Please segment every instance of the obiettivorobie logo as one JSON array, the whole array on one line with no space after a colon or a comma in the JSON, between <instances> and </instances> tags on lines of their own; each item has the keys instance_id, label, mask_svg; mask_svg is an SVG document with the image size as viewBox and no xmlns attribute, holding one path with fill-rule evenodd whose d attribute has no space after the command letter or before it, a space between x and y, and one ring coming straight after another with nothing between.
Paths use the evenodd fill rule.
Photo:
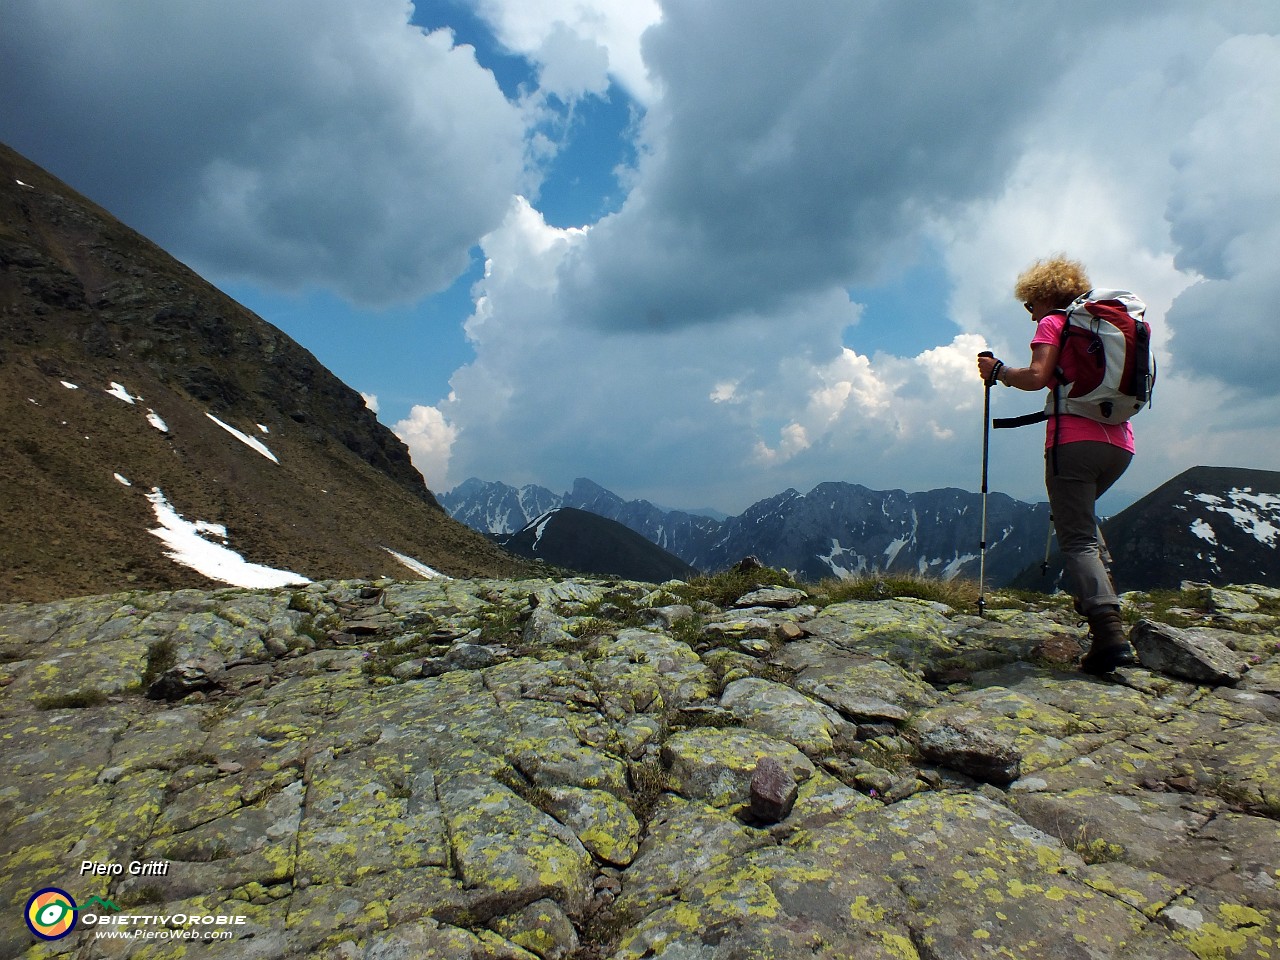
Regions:
<instances>
[{"instance_id":1,"label":"obiettivorobie logo","mask_svg":"<svg viewBox=\"0 0 1280 960\"><path fill-rule=\"evenodd\" d=\"M123 913L117 904L100 896L91 896L81 905L66 891L56 887L45 887L33 894L27 903L24 918L30 931L39 939L47 941L61 940L79 927L92 931L95 938L147 940L181 940L206 941L235 939L236 928L248 925L248 917L228 914L185 913L145 914Z\"/></svg>"},{"instance_id":2,"label":"obiettivorobie logo","mask_svg":"<svg viewBox=\"0 0 1280 960\"><path fill-rule=\"evenodd\" d=\"M75 928L78 912L96 909L119 911L118 907L112 902L96 896L90 897L82 907L66 892L58 888L48 887L37 891L28 902L25 914L26 923L33 934L41 939L49 941L58 940L70 934Z\"/></svg>"}]
</instances>

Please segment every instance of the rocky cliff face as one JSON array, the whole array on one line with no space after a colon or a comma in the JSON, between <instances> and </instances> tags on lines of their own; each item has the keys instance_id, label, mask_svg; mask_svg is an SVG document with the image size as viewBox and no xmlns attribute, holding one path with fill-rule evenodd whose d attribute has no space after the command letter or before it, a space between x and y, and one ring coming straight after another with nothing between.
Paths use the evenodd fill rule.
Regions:
<instances>
[{"instance_id":1,"label":"rocky cliff face","mask_svg":"<svg viewBox=\"0 0 1280 960\"><path fill-rule=\"evenodd\" d=\"M0 927L0 955L175 957L189 945L163 936L227 931L229 940L199 944L200 956L232 958L488 957L512 960L771 957L868 958L1265 958L1280 940L1280 592L1263 587L1190 591L1175 599L1129 595L1129 615L1177 619L1181 631L1149 620L1134 631L1144 664L1102 682L1074 670L1082 634L1064 607L1029 606L995 596L986 620L924 600L849 601L745 582L735 591L614 581L321 582L297 590L145 593L0 607L0 743L7 779L0 791L0 897L12 918L36 895L53 887L82 906L66 939L45 946L16 921ZM133 928L158 935L146 941L94 939Z\"/></svg>"},{"instance_id":2,"label":"rocky cliff face","mask_svg":"<svg viewBox=\"0 0 1280 960\"><path fill-rule=\"evenodd\" d=\"M376 420L358 393L343 384L294 341L233 301L105 211L0 144L0 511L0 536L7 560L0 568L0 599L37 599L134 587L206 587L226 581L174 561L162 542L147 532L163 525L150 500L156 494L206 535L215 527L246 560L313 578L380 575L394 568L396 554L453 574L513 574L524 567L443 513L412 464L404 444Z\"/></svg>"},{"instance_id":3,"label":"rocky cliff face","mask_svg":"<svg viewBox=\"0 0 1280 960\"><path fill-rule=\"evenodd\" d=\"M919 573L943 579L960 576L977 579L982 528L980 495L950 488L925 492L875 491L849 483L823 483L804 496L793 489L754 504L740 516L722 520L657 507L645 501L626 501L588 480L578 479L570 492L558 496L536 485L518 488L471 479L440 498L449 514L481 531L500 533L519 528L539 514L523 512L535 507L570 506L618 521L701 571L721 571L745 556L756 556L770 566L786 568L809 580L878 572ZM1043 555L1048 521L1047 505L1022 503L999 493L988 496L987 573L993 583L1006 583Z\"/></svg>"}]
</instances>

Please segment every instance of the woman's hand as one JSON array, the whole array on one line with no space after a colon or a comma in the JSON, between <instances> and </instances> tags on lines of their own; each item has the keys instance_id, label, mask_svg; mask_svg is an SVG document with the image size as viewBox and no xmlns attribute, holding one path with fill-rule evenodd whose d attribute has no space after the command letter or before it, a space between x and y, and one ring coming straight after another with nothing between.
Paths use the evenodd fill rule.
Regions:
<instances>
[{"instance_id":1,"label":"woman's hand","mask_svg":"<svg viewBox=\"0 0 1280 960\"><path fill-rule=\"evenodd\" d=\"M977 361L979 373L985 385L990 385L995 382L993 373L1004 366L1002 362L989 353L979 356Z\"/></svg>"}]
</instances>

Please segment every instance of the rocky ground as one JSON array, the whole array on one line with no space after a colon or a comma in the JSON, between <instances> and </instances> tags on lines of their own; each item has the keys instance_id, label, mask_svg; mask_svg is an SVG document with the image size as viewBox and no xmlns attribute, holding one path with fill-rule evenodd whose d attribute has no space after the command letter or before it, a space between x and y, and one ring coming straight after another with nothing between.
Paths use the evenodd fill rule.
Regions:
<instances>
[{"instance_id":1,"label":"rocky ground","mask_svg":"<svg viewBox=\"0 0 1280 960\"><path fill-rule=\"evenodd\" d=\"M681 584L544 581L322 582L300 590L145 593L0 607L0 853L0 957L279 958L588 958L694 960L741 958L1280 958L1280 591L1254 587L1186 592L1186 606L1134 630L1144 665L1098 680L1073 668L1084 633L1061 606L1010 604L981 618L908 598L821 604L797 589L769 587L714 605ZM20 918L33 894L58 887L80 903L77 926L62 940L37 941ZM228 941L179 939L178 935L223 930ZM122 873L94 876L85 861Z\"/></svg>"}]
</instances>

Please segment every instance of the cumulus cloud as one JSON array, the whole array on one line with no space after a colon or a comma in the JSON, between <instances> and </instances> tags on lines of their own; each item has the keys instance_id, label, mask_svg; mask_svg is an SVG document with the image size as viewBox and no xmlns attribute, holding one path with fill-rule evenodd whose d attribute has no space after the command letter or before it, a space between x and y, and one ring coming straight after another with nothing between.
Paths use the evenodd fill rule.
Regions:
<instances>
[{"instance_id":1,"label":"cumulus cloud","mask_svg":"<svg viewBox=\"0 0 1280 960\"><path fill-rule=\"evenodd\" d=\"M743 311L786 309L793 300L830 285L872 282L926 216L993 191L1017 160L1024 125L1039 108L1074 49L1058 11L1024 4L980 4L956 17L925 15L914 4L867 5L807 4L801 9L764 0L713 0L701 4L667 4L663 20L644 35L643 50L660 96L650 107L641 128L643 150L633 189L621 210L597 224L595 236L566 267L564 295L570 309L602 326L644 328L712 321ZM1089 2L1088 13L1104 28L1114 5Z\"/></svg>"},{"instance_id":2,"label":"cumulus cloud","mask_svg":"<svg viewBox=\"0 0 1280 960\"><path fill-rule=\"evenodd\" d=\"M1197 381L1176 349L1196 344L1190 308L1219 281L1250 302L1264 290L1273 179L1232 175L1231 138L1264 160L1273 154L1275 121L1257 111L1274 102L1272 38L1236 36L1243 30L1276 30L1278 16L1262 3L1206 12L1201 5L1086 4L1066 23L1052 10L992 2L953 19L897 4L875 9L713 2L669 5L642 41L654 93L641 128L641 157L624 207L583 232L554 231L526 204L483 242L490 265L470 326L477 360L455 376L447 416L462 427L454 454L458 473L565 484L573 471L646 496L742 506L745 499L833 478L884 486L977 485L983 392L973 358L988 346L1021 365L1032 330L1011 295L1012 278L1032 259L1062 248L1087 261L1097 284L1137 289L1157 327L1162 387L1140 430L1140 456L1126 481L1138 493L1226 448L1174 439L1203 402L1199 420L1233 416L1226 391ZM953 288L933 346L908 356L858 354L844 340L860 311L844 291L914 257L922 245L939 251ZM1039 430L994 436L997 488L1029 500L1042 497ZM1124 71L1099 71L1072 40L1083 16L1093 36L1123 35ZM997 416L1039 408L1037 396L1000 389L993 397ZM1215 250L1188 255L1206 229ZM1237 100L1222 114L1213 105L1233 91ZM1240 335L1258 325L1246 315L1238 320ZM1202 198L1184 210L1173 201L1179 196Z\"/></svg>"},{"instance_id":3,"label":"cumulus cloud","mask_svg":"<svg viewBox=\"0 0 1280 960\"><path fill-rule=\"evenodd\" d=\"M393 431L409 448L412 460L422 474L429 488L438 491L446 489L449 465L453 446L458 434L457 429L447 421L441 411L435 407L426 405L414 405L409 416L393 425Z\"/></svg>"},{"instance_id":4,"label":"cumulus cloud","mask_svg":"<svg viewBox=\"0 0 1280 960\"><path fill-rule=\"evenodd\" d=\"M589 476L614 490L671 502L714 502L741 509L758 495L832 478L896 487L908 469L925 484L955 482L947 455L923 464L917 438L962 451L976 429L980 384L949 372L968 369L982 341L970 334L917 358L865 357L843 346L840 334L857 320L858 310L843 290L830 287L784 313L742 313L719 324L652 332L603 330L564 313L559 302L559 266L592 238L592 232L549 227L527 202L517 201L502 227L484 239L487 274L475 287L476 310L468 325L477 359L453 375L451 396L439 408L456 430L449 482L472 475L566 487L576 475Z\"/></svg>"},{"instance_id":5,"label":"cumulus cloud","mask_svg":"<svg viewBox=\"0 0 1280 960\"><path fill-rule=\"evenodd\" d=\"M363 304L408 301L443 288L465 269L474 240L500 222L512 193L527 185L524 118L466 47L455 47L448 30L426 34L408 23L412 8L405 0L229 0L217 3L79 3L72 0L11 0L0 36L0 77L7 92L0 106L5 139L34 159L57 158L52 170L112 210L130 212L131 224L210 275L242 278L277 287L324 286Z\"/></svg>"}]
</instances>

